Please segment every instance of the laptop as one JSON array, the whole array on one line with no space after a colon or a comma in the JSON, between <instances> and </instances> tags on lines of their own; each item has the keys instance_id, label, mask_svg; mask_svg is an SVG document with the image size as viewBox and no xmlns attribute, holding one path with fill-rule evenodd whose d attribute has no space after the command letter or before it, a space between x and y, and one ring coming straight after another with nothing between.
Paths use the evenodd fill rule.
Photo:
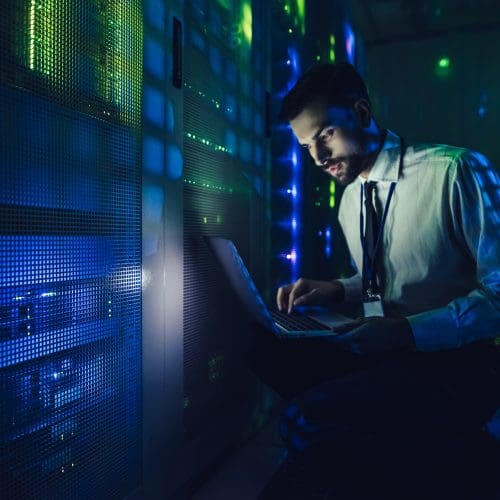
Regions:
<instances>
[{"instance_id":1,"label":"laptop","mask_svg":"<svg viewBox=\"0 0 500 500\"><path fill-rule=\"evenodd\" d=\"M320 319L295 311L290 314L280 311L276 308L268 308L264 302L240 255L232 241L219 237L212 237L204 236L205 240L223 269L229 281L231 286L252 319L281 338L316 337L335 336L334 327L353 320L337 312L330 312L319 314L322 318Z\"/></svg>"}]
</instances>

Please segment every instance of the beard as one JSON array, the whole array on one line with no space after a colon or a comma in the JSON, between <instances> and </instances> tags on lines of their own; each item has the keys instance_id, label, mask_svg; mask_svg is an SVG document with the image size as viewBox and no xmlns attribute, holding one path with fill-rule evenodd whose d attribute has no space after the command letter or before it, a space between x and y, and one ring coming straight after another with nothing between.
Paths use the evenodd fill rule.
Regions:
<instances>
[{"instance_id":1,"label":"beard","mask_svg":"<svg viewBox=\"0 0 500 500\"><path fill-rule=\"evenodd\" d=\"M331 163L338 163L340 167L333 172L329 171L330 165L324 169L337 183L344 187L353 182L365 168L366 159L364 156L357 154L353 154L336 159Z\"/></svg>"}]
</instances>

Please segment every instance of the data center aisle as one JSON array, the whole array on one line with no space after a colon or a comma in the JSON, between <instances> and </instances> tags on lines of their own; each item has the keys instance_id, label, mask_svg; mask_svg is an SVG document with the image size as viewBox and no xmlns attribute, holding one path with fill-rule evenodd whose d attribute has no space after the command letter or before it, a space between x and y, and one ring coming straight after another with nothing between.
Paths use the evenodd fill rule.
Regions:
<instances>
[{"instance_id":1,"label":"data center aisle","mask_svg":"<svg viewBox=\"0 0 500 500\"><path fill-rule=\"evenodd\" d=\"M219 469L192 495L192 500L251 500L255 500L264 488L285 458L286 449L279 435L278 424L279 414L268 422L258 434L239 449L223 463Z\"/></svg>"}]
</instances>

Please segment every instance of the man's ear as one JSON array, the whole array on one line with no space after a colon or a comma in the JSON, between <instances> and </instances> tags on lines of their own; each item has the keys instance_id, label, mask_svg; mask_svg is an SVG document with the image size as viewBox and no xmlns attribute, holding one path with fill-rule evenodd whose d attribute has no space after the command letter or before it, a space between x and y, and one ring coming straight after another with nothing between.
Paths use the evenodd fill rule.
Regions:
<instances>
[{"instance_id":1,"label":"man's ear","mask_svg":"<svg viewBox=\"0 0 500 500\"><path fill-rule=\"evenodd\" d=\"M371 120L371 107L369 102L365 98L360 98L355 102L353 106L360 124L362 128L366 128L370 126Z\"/></svg>"}]
</instances>

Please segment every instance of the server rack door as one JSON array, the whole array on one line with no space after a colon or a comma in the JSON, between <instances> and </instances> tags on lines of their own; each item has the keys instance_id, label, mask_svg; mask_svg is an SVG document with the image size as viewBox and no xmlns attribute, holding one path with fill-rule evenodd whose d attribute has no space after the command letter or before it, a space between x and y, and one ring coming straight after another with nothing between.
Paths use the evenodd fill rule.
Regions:
<instances>
[{"instance_id":1,"label":"server rack door","mask_svg":"<svg viewBox=\"0 0 500 500\"><path fill-rule=\"evenodd\" d=\"M0 150L1 162L0 209L0 478L3 498L122 498L141 484L141 198L139 169L142 20L140 2L25 0L5 0L0 7Z\"/></svg>"}]
</instances>

